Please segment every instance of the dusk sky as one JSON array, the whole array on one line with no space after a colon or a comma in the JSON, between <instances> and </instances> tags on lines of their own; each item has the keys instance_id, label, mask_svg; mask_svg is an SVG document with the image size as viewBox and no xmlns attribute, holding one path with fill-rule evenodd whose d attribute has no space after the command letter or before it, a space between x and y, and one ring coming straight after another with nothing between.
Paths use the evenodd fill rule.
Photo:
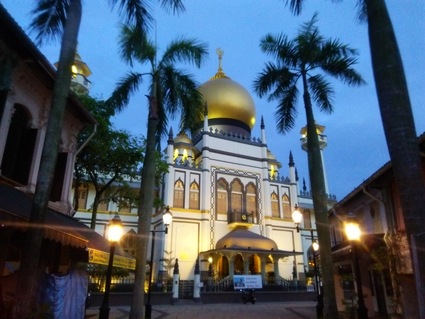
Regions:
<instances>
[{"instance_id":1,"label":"dusk sky","mask_svg":"<svg viewBox=\"0 0 425 319\"><path fill-rule=\"evenodd\" d=\"M292 151L300 179L305 178L309 190L307 155L300 147L300 130L306 124L304 108L301 99L298 105L298 114L295 127L290 133L283 135L277 133L275 117L276 102L268 103L265 98L261 99L253 93L253 82L268 60L259 47L260 39L268 33L275 34L284 33L291 38L295 36L301 24L309 21L314 13L318 12L318 26L321 34L327 38L336 38L359 51L357 68L368 84L361 87L349 87L335 80L331 81L334 86L335 94L333 101L334 114L321 114L318 108L314 109L317 124L325 125L328 145L324 152L325 167L330 192L340 200L388 161L389 157L380 117L371 65L366 24L359 24L356 19L356 0L346 0L338 2L326 0L305 1L305 8L301 16L293 16L282 0L185 0L186 11L177 16L167 13L157 5L157 1L151 1L151 11L156 20L156 32L152 29L152 38L157 40L160 56L169 42L180 37L195 38L207 44L209 51L208 61L199 69L183 67L192 73L201 85L216 73L218 65L216 49L220 48L224 51L223 70L231 79L241 84L251 93L256 105L257 121L252 133L252 137L260 137L260 118L264 117L268 147L282 164L281 175L288 176L288 153ZM131 69L120 60L117 45L119 26L116 10L112 13L106 0L84 0L83 5L83 15L79 39L78 52L94 74L88 79L92 82L91 95L102 100L108 98L119 79ZM418 135L425 132L425 58L425 2L421 0L386 0L397 37L404 65ZM147 88L142 86L140 91L133 97L129 106L115 118L115 128L127 130L138 135L146 135ZM0 0L5 7L23 29L27 32L31 19L30 13L36 1L28 0ZM59 42L45 45L39 49L53 64L59 59ZM135 72L149 72L148 66L135 65ZM173 124L173 132L178 132L178 124Z\"/></svg>"}]
</instances>

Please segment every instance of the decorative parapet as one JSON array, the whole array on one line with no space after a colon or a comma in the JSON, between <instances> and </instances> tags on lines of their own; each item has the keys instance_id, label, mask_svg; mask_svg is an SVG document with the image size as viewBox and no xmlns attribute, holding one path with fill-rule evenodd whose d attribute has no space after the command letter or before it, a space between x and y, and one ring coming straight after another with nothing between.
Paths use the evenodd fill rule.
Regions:
<instances>
[{"instance_id":1,"label":"decorative parapet","mask_svg":"<svg viewBox=\"0 0 425 319\"><path fill-rule=\"evenodd\" d=\"M313 196L311 191L310 191L302 190L304 191L300 191L300 197L308 198L312 198ZM332 194L327 194L327 200L332 202L336 202L337 200L336 195Z\"/></svg>"},{"instance_id":2,"label":"decorative parapet","mask_svg":"<svg viewBox=\"0 0 425 319\"><path fill-rule=\"evenodd\" d=\"M290 182L290 181L289 177L281 176L280 177L279 173L277 173L272 176L273 175L269 175L269 180L270 182L274 182L284 184L289 184Z\"/></svg>"},{"instance_id":3,"label":"decorative parapet","mask_svg":"<svg viewBox=\"0 0 425 319\"><path fill-rule=\"evenodd\" d=\"M239 133L229 132L224 132L226 131L211 128L210 127L209 132L202 131L193 138L193 144L196 145L202 138L203 134L208 134L211 136L219 138L223 138L229 140L235 141L241 143L245 143L255 145L261 145L262 143L260 138L255 138L245 135Z\"/></svg>"},{"instance_id":4,"label":"decorative parapet","mask_svg":"<svg viewBox=\"0 0 425 319\"><path fill-rule=\"evenodd\" d=\"M201 162L197 163L187 160L182 160L176 159L174 162L174 166L177 167L181 167L187 169L201 170Z\"/></svg>"}]
</instances>

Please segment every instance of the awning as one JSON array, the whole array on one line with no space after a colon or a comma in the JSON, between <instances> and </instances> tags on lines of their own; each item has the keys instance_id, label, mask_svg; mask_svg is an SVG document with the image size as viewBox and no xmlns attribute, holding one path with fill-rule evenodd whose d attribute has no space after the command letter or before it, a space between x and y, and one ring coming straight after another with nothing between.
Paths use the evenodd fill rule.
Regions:
<instances>
[{"instance_id":1,"label":"awning","mask_svg":"<svg viewBox=\"0 0 425 319\"><path fill-rule=\"evenodd\" d=\"M89 262L108 265L110 246L109 242L102 236L81 222L74 218L55 211L48 208L44 225L41 226L44 228L44 237L70 246L87 249L89 256ZM0 222L2 227L9 226L9 227L20 228L24 230L30 226L29 222L32 202L31 194L27 194L15 188L8 185L0 184ZM115 251L114 266L131 269L135 269L135 259L124 251L118 246Z\"/></svg>"}]
</instances>

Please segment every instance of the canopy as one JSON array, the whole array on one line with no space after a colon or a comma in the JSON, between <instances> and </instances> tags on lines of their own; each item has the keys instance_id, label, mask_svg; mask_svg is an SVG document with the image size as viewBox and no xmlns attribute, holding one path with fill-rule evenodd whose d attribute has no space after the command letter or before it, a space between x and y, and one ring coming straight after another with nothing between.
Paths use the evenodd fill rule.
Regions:
<instances>
[{"instance_id":1,"label":"canopy","mask_svg":"<svg viewBox=\"0 0 425 319\"><path fill-rule=\"evenodd\" d=\"M48 209L46 215L45 223L41 227L45 228L43 237L60 242L64 245L68 245L80 248L87 249L89 256L89 262L108 265L110 245L107 239L73 217ZM0 184L0 222L2 227L9 226L9 227L20 228L24 230L30 226L29 222L32 203L32 194L27 194L22 191L8 185ZM135 269L135 259L124 251L118 246L115 251L114 266L131 269Z\"/></svg>"}]
</instances>

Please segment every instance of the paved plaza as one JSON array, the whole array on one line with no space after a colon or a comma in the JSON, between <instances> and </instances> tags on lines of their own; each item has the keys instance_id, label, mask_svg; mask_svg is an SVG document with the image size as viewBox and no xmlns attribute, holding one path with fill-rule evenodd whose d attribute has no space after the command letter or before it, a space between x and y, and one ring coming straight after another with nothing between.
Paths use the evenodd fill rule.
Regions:
<instances>
[{"instance_id":1,"label":"paved plaza","mask_svg":"<svg viewBox=\"0 0 425 319\"><path fill-rule=\"evenodd\" d=\"M199 318L206 319L211 319L215 318L220 319L249 319L253 318L258 319L281 318L288 319L308 319L316 317L315 306L315 302L306 302L258 302L255 304L236 304L232 303L220 304L196 304L158 305L153 305L152 310L152 319L172 318L187 319ZM129 307L123 306L111 307L109 319L128 319L129 311ZM98 318L99 312L98 307L90 307L86 313L86 319L91 319Z\"/></svg>"}]
</instances>

